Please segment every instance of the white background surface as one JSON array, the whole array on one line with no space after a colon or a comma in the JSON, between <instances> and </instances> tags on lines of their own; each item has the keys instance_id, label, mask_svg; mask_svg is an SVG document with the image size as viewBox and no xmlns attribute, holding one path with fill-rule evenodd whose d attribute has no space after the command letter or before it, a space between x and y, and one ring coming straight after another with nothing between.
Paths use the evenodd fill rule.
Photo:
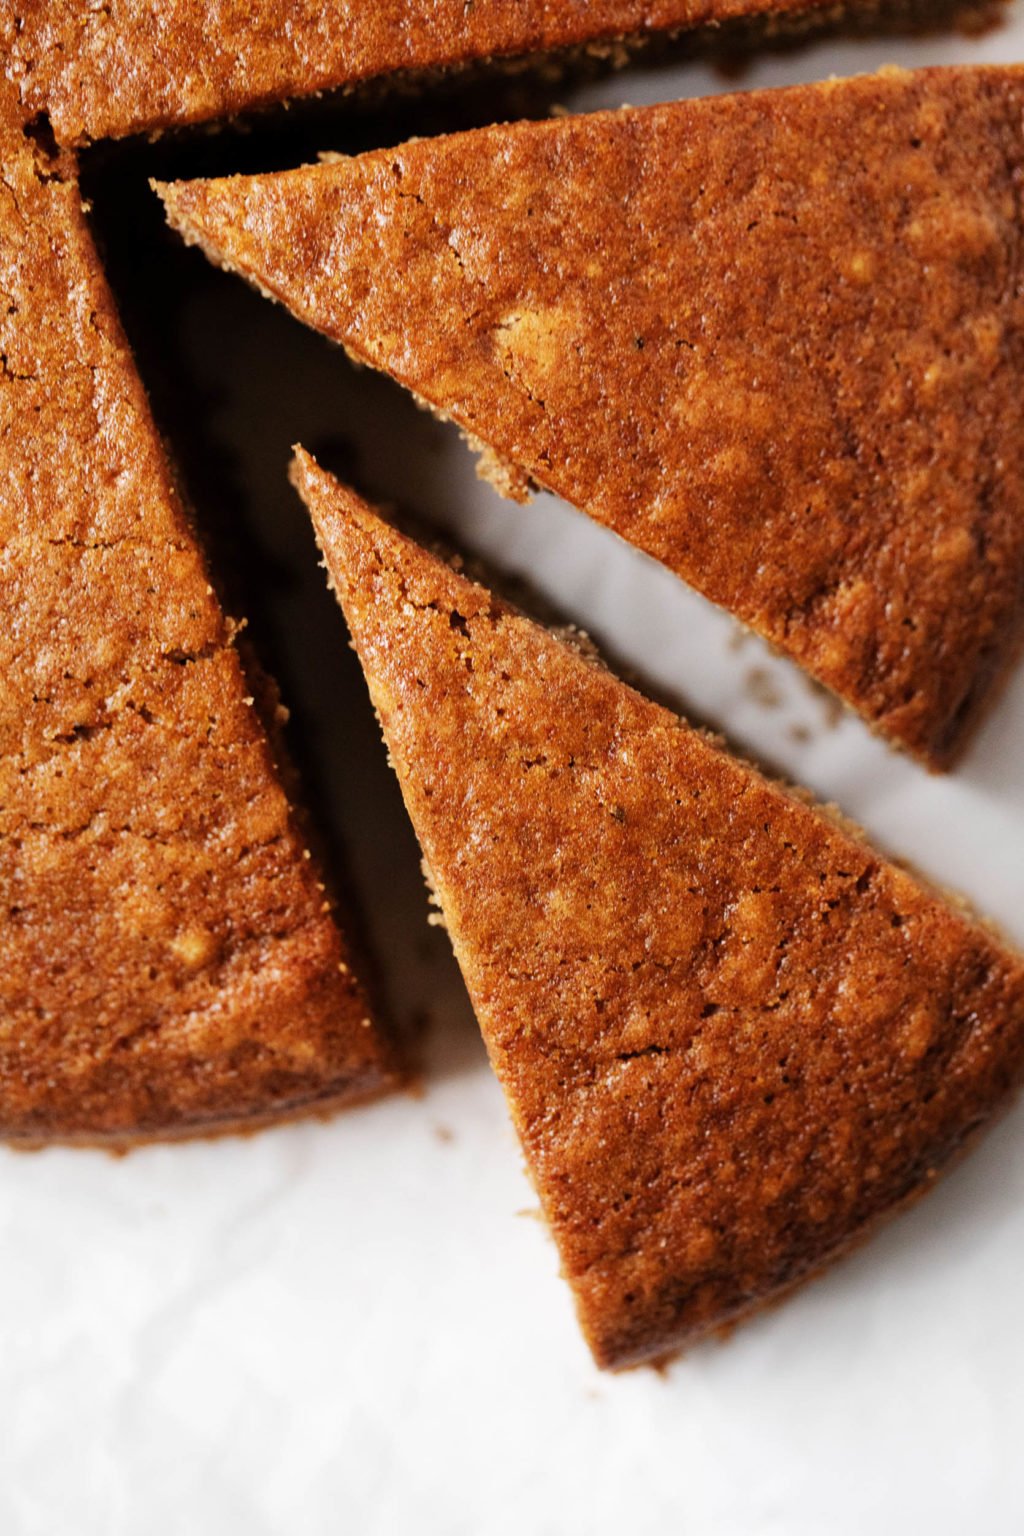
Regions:
<instances>
[{"instance_id":1,"label":"white background surface","mask_svg":"<svg viewBox=\"0 0 1024 1536\"><path fill-rule=\"evenodd\" d=\"M506 572L525 573L617 656L638 665L683 708L724 728L734 743L835 799L888 848L961 890L1024 942L1024 668L954 777L935 780L881 746L853 718L835 719L804 680L649 562L547 497L518 510L479 483L461 440L227 278L208 275L186 319L185 344L207 389L210 440L248 493L264 556L284 572L274 610L286 679L303 699L299 722L332 802L396 1013L426 1020L424 1093L246 1140L150 1149L117 1161L97 1152L0 1153L0 1524L4 1536L212 1536L352 1532L375 1536L561 1536L685 1532L689 1536L835 1536L1018 1531L1024 1523L1024 1332L1019 1315L1024 1246L1024 1105L931 1197L826 1277L722 1343L701 1347L665 1372L601 1378L588 1361L502 1107L442 934L428 929L416 858L334 607L323 597L303 513L282 482L288 441L342 435L365 484L393 495ZM899 62L1024 58L1020 2L1008 26L985 37L818 46L764 60L740 84L777 84ZM722 90L726 82L701 66L621 75L562 95L574 108ZM276 377L257 366L271 348Z\"/></svg>"}]
</instances>

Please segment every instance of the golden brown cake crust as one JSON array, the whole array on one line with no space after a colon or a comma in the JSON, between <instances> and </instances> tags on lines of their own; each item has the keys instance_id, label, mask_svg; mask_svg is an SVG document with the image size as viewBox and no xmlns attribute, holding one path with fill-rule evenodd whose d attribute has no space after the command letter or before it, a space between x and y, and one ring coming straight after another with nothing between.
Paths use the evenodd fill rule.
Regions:
<instances>
[{"instance_id":1,"label":"golden brown cake crust","mask_svg":"<svg viewBox=\"0 0 1024 1536\"><path fill-rule=\"evenodd\" d=\"M831 818L776 786L580 653L402 537L300 453L294 478L311 511L496 1071L503 1085L589 1341L600 1364L621 1365L661 1355L777 1293L833 1257L881 1216L923 1188L1004 1099L1024 1068L1024 961Z\"/></svg>"},{"instance_id":2,"label":"golden brown cake crust","mask_svg":"<svg viewBox=\"0 0 1024 1536\"><path fill-rule=\"evenodd\" d=\"M948 763L1020 643L1024 605L1024 213L1024 69L964 68L881 75L651 108L489 128L266 177L183 183L162 190L172 223L218 262L241 273L364 361L388 372L528 477L560 494L667 565L794 658L894 740L937 767Z\"/></svg>"},{"instance_id":3,"label":"golden brown cake crust","mask_svg":"<svg viewBox=\"0 0 1024 1536\"><path fill-rule=\"evenodd\" d=\"M233 643L175 489L88 233L71 158L52 159L25 135L12 89L0 80L0 581L5 599L0 644L0 1136L17 1140L134 1138L212 1129L378 1092L391 1081L390 1051L376 1028L285 794Z\"/></svg>"},{"instance_id":4,"label":"golden brown cake crust","mask_svg":"<svg viewBox=\"0 0 1024 1536\"><path fill-rule=\"evenodd\" d=\"M0 0L0 36L9 75L17 81L27 110L48 112L59 140L66 145L195 122L400 71L410 73L482 63L497 57L547 53L746 18L772 18L833 9L822 0L469 0L220 0L214 9L195 0L108 0L101 6L82 0Z\"/></svg>"}]
</instances>

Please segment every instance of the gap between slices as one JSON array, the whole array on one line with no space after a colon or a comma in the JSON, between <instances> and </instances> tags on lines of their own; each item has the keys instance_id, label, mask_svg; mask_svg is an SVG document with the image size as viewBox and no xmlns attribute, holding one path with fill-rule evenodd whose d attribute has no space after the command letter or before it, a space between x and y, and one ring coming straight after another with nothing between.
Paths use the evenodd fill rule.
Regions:
<instances>
[{"instance_id":1,"label":"gap between slices","mask_svg":"<svg viewBox=\"0 0 1024 1536\"><path fill-rule=\"evenodd\" d=\"M907 72L477 130L283 172L159 186L171 222L185 238L459 425L503 467L498 488L515 494L531 483L553 490L662 562L792 657L888 737L935 768L952 762L1019 650L1024 622L1024 440L1019 419L1024 377L1024 69L961 67Z\"/></svg>"},{"instance_id":2,"label":"gap between slices","mask_svg":"<svg viewBox=\"0 0 1024 1536\"><path fill-rule=\"evenodd\" d=\"M614 1367L662 1357L786 1290L855 1243L876 1221L921 1193L1018 1085L1024 1065L1024 962L983 926L871 849L851 826L780 787L586 656L405 538L299 449L292 478L308 507L360 660L436 896L597 1363Z\"/></svg>"}]
</instances>

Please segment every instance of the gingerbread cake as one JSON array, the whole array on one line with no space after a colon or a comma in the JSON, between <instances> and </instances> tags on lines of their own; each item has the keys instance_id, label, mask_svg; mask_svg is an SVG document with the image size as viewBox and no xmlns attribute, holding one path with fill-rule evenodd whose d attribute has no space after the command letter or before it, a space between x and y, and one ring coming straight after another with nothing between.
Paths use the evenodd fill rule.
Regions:
<instances>
[{"instance_id":1,"label":"gingerbread cake","mask_svg":"<svg viewBox=\"0 0 1024 1536\"><path fill-rule=\"evenodd\" d=\"M1024 607L1024 211L1024 69L963 67L876 76L473 131L271 175L182 183L160 189L175 228L365 362L387 372L485 446L500 488L521 496L533 484L554 491L666 565L792 657L893 740L935 767L951 761L1020 645Z\"/></svg>"},{"instance_id":2,"label":"gingerbread cake","mask_svg":"<svg viewBox=\"0 0 1024 1536\"><path fill-rule=\"evenodd\" d=\"M947 1161L1004 1101L1024 1069L1024 964L985 928L872 850L852 828L777 785L623 683L570 640L538 626L395 531L300 452L293 477L312 514L447 927L596 1360L614 1367L665 1354L779 1293L838 1254L883 1215L930 1186Z\"/></svg>"},{"instance_id":3,"label":"gingerbread cake","mask_svg":"<svg viewBox=\"0 0 1024 1536\"><path fill-rule=\"evenodd\" d=\"M5 619L0 636L0 1136L20 1141L135 1139L249 1124L378 1092L394 1080L390 1048L374 1023L318 870L277 773L278 747L261 722L253 693L270 691L244 674L234 640L238 627L220 611L91 244L72 158L50 154L25 131L13 89L0 80L0 540Z\"/></svg>"},{"instance_id":4,"label":"gingerbread cake","mask_svg":"<svg viewBox=\"0 0 1024 1536\"><path fill-rule=\"evenodd\" d=\"M222 0L212 9L193 0L109 0L100 6L83 0L5 0L0 7L0 43L8 76L17 82L26 110L48 113L59 141L67 145L191 123L398 73L412 77L509 58L563 54L568 50L615 52L623 42L747 21L764 33L836 15L836 7L821 0L317 0ZM906 0L860 0L849 8L884 20L908 10ZM933 0L920 7L925 12L951 9Z\"/></svg>"}]
</instances>

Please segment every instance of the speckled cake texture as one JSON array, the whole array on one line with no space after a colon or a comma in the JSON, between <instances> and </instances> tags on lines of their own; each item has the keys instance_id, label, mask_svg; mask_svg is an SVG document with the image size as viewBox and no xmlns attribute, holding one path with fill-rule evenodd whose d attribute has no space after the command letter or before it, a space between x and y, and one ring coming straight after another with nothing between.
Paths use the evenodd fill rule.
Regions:
<instances>
[{"instance_id":1,"label":"speckled cake texture","mask_svg":"<svg viewBox=\"0 0 1024 1536\"><path fill-rule=\"evenodd\" d=\"M98 5L85 0L0 0L0 41L4 46L3 62L29 111L48 113L61 143L70 144L190 123L401 72L406 75L483 64L511 56L542 56L749 19L764 27L793 18L835 15L837 6L824 0L219 0L213 7L194 0L111 0ZM859 1L851 9L898 14L904 3Z\"/></svg>"},{"instance_id":2,"label":"speckled cake texture","mask_svg":"<svg viewBox=\"0 0 1024 1536\"><path fill-rule=\"evenodd\" d=\"M237 271L365 362L386 371L485 445L501 466L500 488L522 494L531 482L553 490L659 560L794 658L895 742L937 767L952 760L1019 648L1024 612L1024 213L1024 69L963 67L881 75L544 122L504 125L271 175L178 184L161 189L173 224L218 263Z\"/></svg>"},{"instance_id":3,"label":"speckled cake texture","mask_svg":"<svg viewBox=\"0 0 1024 1536\"><path fill-rule=\"evenodd\" d=\"M984 928L882 857L840 821L786 791L620 681L579 649L524 617L395 531L300 452L293 477L312 514L444 917L589 1341L600 1365L620 1366L667 1353L779 1293L842 1251L883 1215L924 1189L1018 1083L1024 1063L1024 963Z\"/></svg>"},{"instance_id":4,"label":"speckled cake texture","mask_svg":"<svg viewBox=\"0 0 1024 1536\"><path fill-rule=\"evenodd\" d=\"M278 778L274 758L233 643L236 628L217 605L91 244L72 159L52 158L25 133L12 88L0 81L0 574L4 621L0 635L0 1135L15 1140L121 1140L242 1125L379 1091L392 1080L390 1051L371 1018L317 870Z\"/></svg>"}]
</instances>

